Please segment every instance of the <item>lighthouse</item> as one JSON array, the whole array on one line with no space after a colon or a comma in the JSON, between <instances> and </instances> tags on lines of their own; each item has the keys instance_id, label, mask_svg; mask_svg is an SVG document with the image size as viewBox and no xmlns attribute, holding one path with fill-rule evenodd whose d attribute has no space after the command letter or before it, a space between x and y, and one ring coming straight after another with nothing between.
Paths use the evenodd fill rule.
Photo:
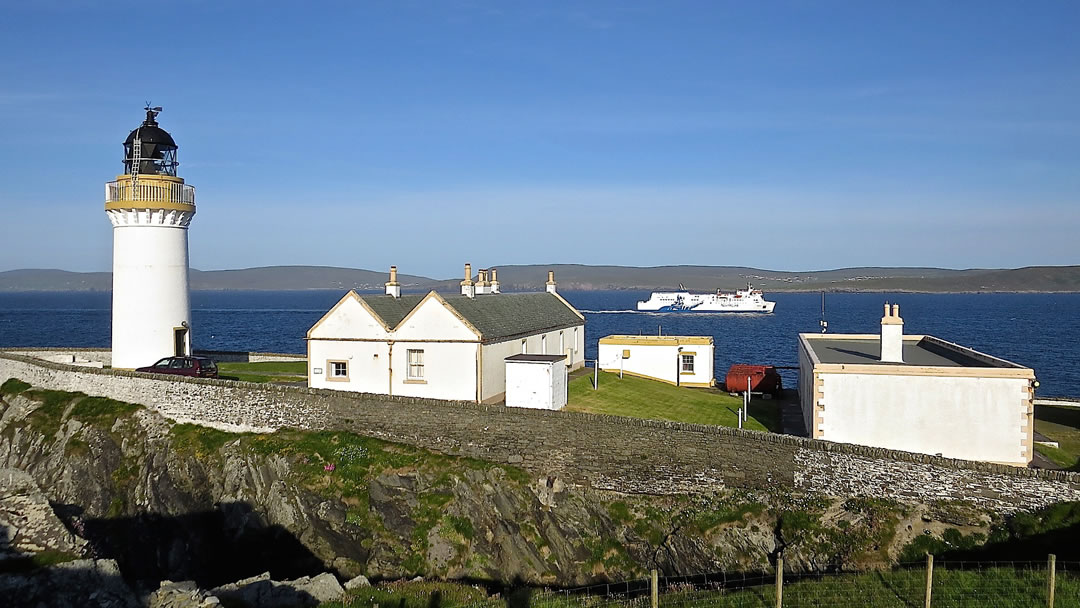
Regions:
<instances>
[{"instance_id":1,"label":"lighthouse","mask_svg":"<svg viewBox=\"0 0 1080 608\"><path fill-rule=\"evenodd\" d=\"M191 323L189 293L188 226L196 211L194 188L177 175L177 146L171 135L159 126L156 117L163 108L147 106L144 122L129 134L124 143L124 173L105 185L105 209L113 228L112 347L112 367L122 369L150 366L162 357L191 355Z\"/></svg>"}]
</instances>

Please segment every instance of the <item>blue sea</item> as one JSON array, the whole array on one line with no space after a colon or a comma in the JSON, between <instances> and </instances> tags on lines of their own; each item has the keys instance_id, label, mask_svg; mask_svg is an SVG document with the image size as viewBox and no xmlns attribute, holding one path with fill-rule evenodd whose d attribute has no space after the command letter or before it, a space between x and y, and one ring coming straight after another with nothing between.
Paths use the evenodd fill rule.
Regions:
<instances>
[{"instance_id":1,"label":"blue sea","mask_svg":"<svg viewBox=\"0 0 1080 608\"><path fill-rule=\"evenodd\" d=\"M1037 395L1080 397L1080 294L872 294L826 294L825 304L830 333L878 333L883 302L900 303L906 333L932 335L1034 368L1041 384ZM757 363L784 366L797 366L796 334L820 331L821 295L816 293L766 294L777 303L775 314L718 314L634 313L635 301L648 298L649 292L633 291L560 292L586 315L586 358L595 358L598 338L611 334L652 334L711 335L716 339L716 374L722 377L732 363ZM305 353L304 333L344 294L340 291L294 291L278 292L192 292L193 341L197 349ZM0 347L35 346L108 347L110 338L110 293L73 292L69 293L0 293ZM795 386L796 371L784 371L786 386Z\"/></svg>"}]
</instances>

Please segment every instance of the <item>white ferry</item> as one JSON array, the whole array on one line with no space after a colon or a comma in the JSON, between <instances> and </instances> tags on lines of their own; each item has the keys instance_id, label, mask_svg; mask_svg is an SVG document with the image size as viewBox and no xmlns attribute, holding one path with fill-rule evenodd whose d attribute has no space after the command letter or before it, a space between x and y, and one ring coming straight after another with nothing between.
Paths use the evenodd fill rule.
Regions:
<instances>
[{"instance_id":1,"label":"white ferry","mask_svg":"<svg viewBox=\"0 0 1080 608\"><path fill-rule=\"evenodd\" d=\"M637 311L662 312L743 312L772 313L776 303L764 300L762 292L753 288L749 283L746 290L738 290L734 293L724 293L718 289L716 293L698 294L685 291L671 292L653 292L649 300L637 302Z\"/></svg>"}]
</instances>

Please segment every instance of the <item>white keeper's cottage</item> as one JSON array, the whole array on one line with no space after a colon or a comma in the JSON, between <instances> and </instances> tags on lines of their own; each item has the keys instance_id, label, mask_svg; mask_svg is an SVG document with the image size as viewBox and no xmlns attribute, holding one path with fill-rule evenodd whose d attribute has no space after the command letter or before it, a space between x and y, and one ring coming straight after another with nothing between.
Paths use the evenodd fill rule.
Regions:
<instances>
[{"instance_id":1,"label":"white keeper's cottage","mask_svg":"<svg viewBox=\"0 0 1080 608\"><path fill-rule=\"evenodd\" d=\"M385 295L360 295L351 290L307 332L309 387L381 394L496 403L503 400L506 390L505 359L517 354L565 355L565 367L571 371L584 366L584 316L557 293L553 273L549 273L546 293L500 293L496 271L482 270L474 282L470 265L466 264L460 294L401 294L395 267L391 267Z\"/></svg>"},{"instance_id":2,"label":"white keeper's cottage","mask_svg":"<svg viewBox=\"0 0 1080 608\"><path fill-rule=\"evenodd\" d=\"M799 334L799 392L805 424L813 438L966 459L1025 466L1033 459L1033 407L1035 376L1032 369L927 335L904 335L898 306L886 304L879 335Z\"/></svg>"}]
</instances>

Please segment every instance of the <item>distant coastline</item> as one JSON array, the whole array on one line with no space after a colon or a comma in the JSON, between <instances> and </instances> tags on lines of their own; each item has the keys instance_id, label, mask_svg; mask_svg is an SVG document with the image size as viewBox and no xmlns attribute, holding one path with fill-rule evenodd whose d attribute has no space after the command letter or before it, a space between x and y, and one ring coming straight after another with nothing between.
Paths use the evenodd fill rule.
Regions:
<instances>
[{"instance_id":1,"label":"distant coastline","mask_svg":"<svg viewBox=\"0 0 1080 608\"><path fill-rule=\"evenodd\" d=\"M1080 266L1048 266L1011 269L859 268L802 272L773 271L742 267L702 266L628 267L627 266L554 265L499 265L499 277L504 291L527 291L544 289L547 270L555 270L559 289L587 291L616 290L675 290L682 286L691 291L733 290L751 283L766 292L901 293L1080 293ZM271 266L235 270L191 271L191 289L198 291L231 291L382 290L387 274L381 271L317 266ZM59 270L26 269L0 272L0 292L107 292L111 290L111 272L78 273ZM403 274L398 277L406 291L454 291L461 278L442 279Z\"/></svg>"}]
</instances>

